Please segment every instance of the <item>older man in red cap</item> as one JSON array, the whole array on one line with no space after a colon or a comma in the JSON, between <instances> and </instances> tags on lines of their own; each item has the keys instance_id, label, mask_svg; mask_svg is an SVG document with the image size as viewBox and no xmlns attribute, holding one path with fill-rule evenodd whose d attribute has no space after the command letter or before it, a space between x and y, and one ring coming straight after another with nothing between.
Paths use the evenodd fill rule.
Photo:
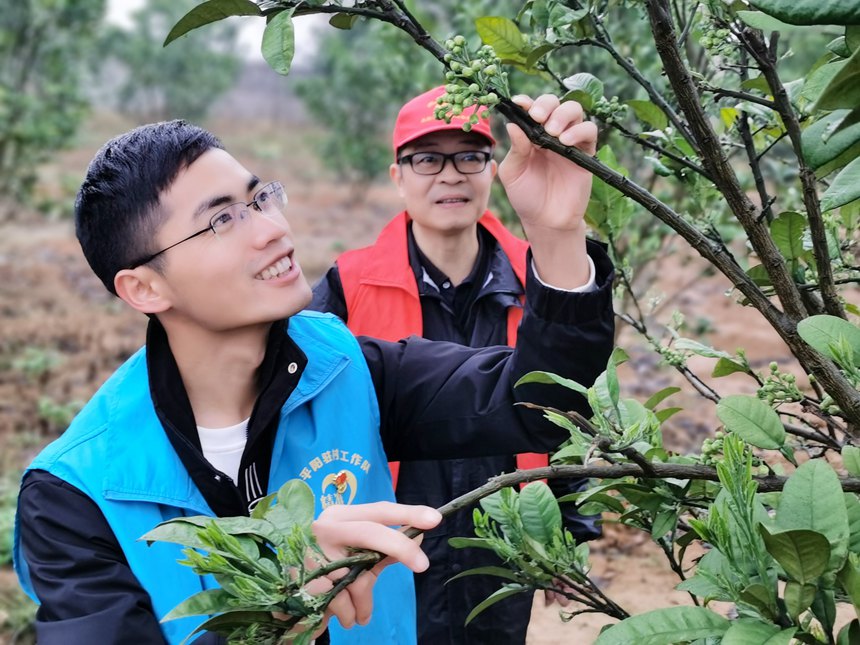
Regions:
<instances>
[{"instance_id":1,"label":"older man in red cap","mask_svg":"<svg viewBox=\"0 0 860 645\"><path fill-rule=\"evenodd\" d=\"M389 173L406 207L383 230L373 245L344 253L315 287L311 308L340 315L354 334L394 340L414 335L476 347L515 344L518 324L522 316L528 244L508 231L488 209L491 186L498 169L493 154L496 142L485 114L466 132L462 127L472 109L447 121L436 119L434 113L445 87L437 87L410 100L400 109L393 132L394 161ZM448 537L472 534L471 511L459 513L425 536L423 546L430 559L430 570L416 577L419 643L426 645L470 643L524 643L533 599L528 595L514 596L491 607L465 627L465 618L472 609L499 587L499 578L472 576L444 584L450 577L466 569L500 564L494 555L479 549L455 550L447 544ZM504 455L441 461L414 461L391 464L398 502L438 506L485 483L488 478L504 472L547 464L547 455ZM581 517L567 504L566 527L581 541L600 535L593 518ZM583 482L568 480L552 484L559 495L578 490ZM591 278L575 291L589 291L595 288L595 263L588 256ZM589 352L589 342L583 342L582 353Z\"/></svg>"}]
</instances>

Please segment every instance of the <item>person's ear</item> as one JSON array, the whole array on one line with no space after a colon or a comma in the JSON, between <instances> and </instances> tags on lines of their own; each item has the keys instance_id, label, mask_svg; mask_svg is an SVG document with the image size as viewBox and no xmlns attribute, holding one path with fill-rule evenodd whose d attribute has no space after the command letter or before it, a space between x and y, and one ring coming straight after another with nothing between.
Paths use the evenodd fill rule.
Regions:
<instances>
[{"instance_id":1,"label":"person's ear","mask_svg":"<svg viewBox=\"0 0 860 645\"><path fill-rule=\"evenodd\" d=\"M159 274L150 268L143 266L133 269L123 269L114 276L114 287L118 296L136 310L146 314L153 314L163 312L171 306L164 292L163 283Z\"/></svg>"},{"instance_id":2,"label":"person's ear","mask_svg":"<svg viewBox=\"0 0 860 645\"><path fill-rule=\"evenodd\" d=\"M498 165L497 161L493 158L491 158L490 163L492 177L493 179L496 177L498 169Z\"/></svg>"},{"instance_id":3,"label":"person's ear","mask_svg":"<svg viewBox=\"0 0 860 645\"><path fill-rule=\"evenodd\" d=\"M400 196L403 197L402 184L403 176L400 164L395 162L390 165L389 170L390 177L392 181L398 189Z\"/></svg>"}]
</instances>

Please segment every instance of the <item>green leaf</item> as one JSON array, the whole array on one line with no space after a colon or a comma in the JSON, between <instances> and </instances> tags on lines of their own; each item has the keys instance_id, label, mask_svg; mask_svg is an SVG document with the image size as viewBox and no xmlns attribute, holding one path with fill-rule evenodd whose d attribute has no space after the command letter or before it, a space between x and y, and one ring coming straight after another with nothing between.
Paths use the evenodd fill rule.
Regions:
<instances>
[{"instance_id":1,"label":"green leaf","mask_svg":"<svg viewBox=\"0 0 860 645\"><path fill-rule=\"evenodd\" d=\"M860 198L860 158L857 158L846 166L835 178L826 192L822 195L820 204L822 211L828 211L850 203Z\"/></svg>"},{"instance_id":2,"label":"green leaf","mask_svg":"<svg viewBox=\"0 0 860 645\"><path fill-rule=\"evenodd\" d=\"M745 272L756 285L762 287L767 287L771 286L771 280L767 271L763 265L753 265Z\"/></svg>"},{"instance_id":3,"label":"green leaf","mask_svg":"<svg viewBox=\"0 0 860 645\"><path fill-rule=\"evenodd\" d=\"M332 27L343 30L351 30L360 17L358 15L341 13L342 14L335 14L330 18L329 23Z\"/></svg>"},{"instance_id":4,"label":"green leaf","mask_svg":"<svg viewBox=\"0 0 860 645\"><path fill-rule=\"evenodd\" d=\"M478 615L483 611L494 604L511 596L531 590L525 587L514 587L507 585L492 594L473 609L466 618L465 625L467 625Z\"/></svg>"},{"instance_id":5,"label":"green leaf","mask_svg":"<svg viewBox=\"0 0 860 645\"><path fill-rule=\"evenodd\" d=\"M736 434L742 439L753 446L766 449L778 449L785 443L785 430L776 413L766 404L755 397L744 395L730 395L725 397L717 404L716 411L718 417L725 426L727 430Z\"/></svg>"},{"instance_id":6,"label":"green leaf","mask_svg":"<svg viewBox=\"0 0 860 645\"><path fill-rule=\"evenodd\" d=\"M527 44L516 23L507 17L495 16L482 16L475 20L477 32L485 44L492 46L498 56L523 62L525 58L525 49Z\"/></svg>"},{"instance_id":7,"label":"green leaf","mask_svg":"<svg viewBox=\"0 0 860 645\"><path fill-rule=\"evenodd\" d=\"M674 349L693 352L694 354L709 358L731 358L730 354L724 352L690 339L684 338L680 338L672 344Z\"/></svg>"},{"instance_id":8,"label":"green leaf","mask_svg":"<svg viewBox=\"0 0 860 645\"><path fill-rule=\"evenodd\" d=\"M813 584L803 584L793 581L788 581L785 586L783 593L785 604L790 616L798 622L798 617L811 606L817 592L817 586Z\"/></svg>"},{"instance_id":9,"label":"green leaf","mask_svg":"<svg viewBox=\"0 0 860 645\"><path fill-rule=\"evenodd\" d=\"M832 633L836 615L836 604L833 590L819 587L818 592L811 608L813 615L818 619L826 633Z\"/></svg>"},{"instance_id":10,"label":"green leaf","mask_svg":"<svg viewBox=\"0 0 860 645\"><path fill-rule=\"evenodd\" d=\"M670 407L655 412L655 416L659 423L663 424L662 423L679 412L683 411L683 408L679 407Z\"/></svg>"},{"instance_id":11,"label":"green leaf","mask_svg":"<svg viewBox=\"0 0 860 645\"><path fill-rule=\"evenodd\" d=\"M810 460L799 467L785 484L776 512L776 525L780 530L801 529L813 531L823 534L829 543L831 551L827 570L834 573L841 568L847 553L849 535L848 518L842 489L835 472L829 464L822 460Z\"/></svg>"},{"instance_id":12,"label":"green leaf","mask_svg":"<svg viewBox=\"0 0 860 645\"><path fill-rule=\"evenodd\" d=\"M589 73L581 72L563 79L562 83L569 92L582 92L587 98L586 100L576 99L581 103L583 108L587 111L591 110L595 102L603 97L604 85L598 78Z\"/></svg>"},{"instance_id":13,"label":"green leaf","mask_svg":"<svg viewBox=\"0 0 860 645\"><path fill-rule=\"evenodd\" d=\"M811 168L817 169L836 158L849 149L860 140L860 122L839 130L837 134L833 132L836 126L840 126L851 113L849 110L837 110L814 122L802 132L801 139L803 156Z\"/></svg>"},{"instance_id":14,"label":"green leaf","mask_svg":"<svg viewBox=\"0 0 860 645\"><path fill-rule=\"evenodd\" d=\"M842 450L843 465L849 474L856 477L860 475L860 448L853 446L845 446Z\"/></svg>"},{"instance_id":15,"label":"green leaf","mask_svg":"<svg viewBox=\"0 0 860 645\"><path fill-rule=\"evenodd\" d=\"M270 611L237 611L218 615L198 625L196 629L184 639L180 645L184 645L190 641L195 634L205 631L224 634L224 630L231 630L239 627L268 626L280 628L284 628L284 622L274 618Z\"/></svg>"},{"instance_id":16,"label":"green leaf","mask_svg":"<svg viewBox=\"0 0 860 645\"><path fill-rule=\"evenodd\" d=\"M754 29L758 29L764 32L785 32L798 29L796 25L791 25L781 21L765 13L758 11L738 11L737 16L745 23Z\"/></svg>"},{"instance_id":17,"label":"green leaf","mask_svg":"<svg viewBox=\"0 0 860 645\"><path fill-rule=\"evenodd\" d=\"M209 589L197 593L184 600L161 619L162 622L193 616L217 614L226 610L229 606L230 601L236 600L233 595L222 589Z\"/></svg>"},{"instance_id":18,"label":"green leaf","mask_svg":"<svg viewBox=\"0 0 860 645\"><path fill-rule=\"evenodd\" d=\"M454 548L476 548L493 549L492 543L489 539L483 538L452 537L448 539L448 544Z\"/></svg>"},{"instance_id":19,"label":"green leaf","mask_svg":"<svg viewBox=\"0 0 860 645\"><path fill-rule=\"evenodd\" d=\"M720 641L721 645L789 645L792 637L796 631L794 627L783 630L771 623L753 619L739 619L732 624Z\"/></svg>"},{"instance_id":20,"label":"green leaf","mask_svg":"<svg viewBox=\"0 0 860 645\"><path fill-rule=\"evenodd\" d=\"M557 49L557 45L545 43L528 52L525 63L526 68L532 68L544 56L548 53Z\"/></svg>"},{"instance_id":21,"label":"green leaf","mask_svg":"<svg viewBox=\"0 0 860 645\"><path fill-rule=\"evenodd\" d=\"M848 548L851 553L860 553L860 501L855 493L845 493L844 497L849 526L849 543Z\"/></svg>"},{"instance_id":22,"label":"green leaf","mask_svg":"<svg viewBox=\"0 0 860 645\"><path fill-rule=\"evenodd\" d=\"M817 315L806 318L797 324L797 331L803 340L815 349L830 358L836 358L831 348L840 344L840 339L844 338L852 348L855 365L860 365L860 328L839 317L827 315Z\"/></svg>"},{"instance_id":23,"label":"green leaf","mask_svg":"<svg viewBox=\"0 0 860 645\"><path fill-rule=\"evenodd\" d=\"M762 75L745 80L741 84L741 88L747 90L756 90L767 96L771 96L771 90L766 78Z\"/></svg>"},{"instance_id":24,"label":"green leaf","mask_svg":"<svg viewBox=\"0 0 860 645\"><path fill-rule=\"evenodd\" d=\"M831 79L815 102L814 109L819 110L834 110L842 108L853 108L860 104L860 48L852 54L852 55ZM858 4L856 9L860 14L860 4Z\"/></svg>"},{"instance_id":25,"label":"green leaf","mask_svg":"<svg viewBox=\"0 0 860 645\"><path fill-rule=\"evenodd\" d=\"M837 576L837 580L851 601L854 607L856 612L860 612L860 571L857 566L855 558L848 558Z\"/></svg>"},{"instance_id":26,"label":"green leaf","mask_svg":"<svg viewBox=\"0 0 860 645\"><path fill-rule=\"evenodd\" d=\"M753 607L766 618L773 619L776 615L776 609L770 588L761 583L754 583L745 587L739 594L739 600Z\"/></svg>"},{"instance_id":27,"label":"green leaf","mask_svg":"<svg viewBox=\"0 0 860 645\"><path fill-rule=\"evenodd\" d=\"M629 645L634 642L638 645L664 645L671 643L723 636L731 624L730 621L703 607L679 606L652 611L630 617L608 628L599 635L593 645Z\"/></svg>"},{"instance_id":28,"label":"green leaf","mask_svg":"<svg viewBox=\"0 0 860 645\"><path fill-rule=\"evenodd\" d=\"M586 212L586 220L590 226L608 236L614 236L622 234L633 214L632 202L621 193L598 178L594 178L590 197ZM610 146L604 145L597 151L597 158L606 165L625 177L629 175L628 171L618 162Z\"/></svg>"},{"instance_id":29,"label":"green leaf","mask_svg":"<svg viewBox=\"0 0 860 645\"><path fill-rule=\"evenodd\" d=\"M561 527L561 513L556 499L548 485L541 481L528 484L520 491L519 512L525 533L543 545L549 545L553 536Z\"/></svg>"},{"instance_id":30,"label":"green leaf","mask_svg":"<svg viewBox=\"0 0 860 645\"><path fill-rule=\"evenodd\" d=\"M138 539L147 542L164 542L173 543L200 549L208 548L198 535L200 529L215 518L205 516L196 516L172 519L161 523Z\"/></svg>"},{"instance_id":31,"label":"green leaf","mask_svg":"<svg viewBox=\"0 0 860 645\"><path fill-rule=\"evenodd\" d=\"M504 578L516 582L518 577L510 570L503 567L495 566L487 566L466 570L448 579L445 584L464 577L476 575L489 575Z\"/></svg>"},{"instance_id":32,"label":"green leaf","mask_svg":"<svg viewBox=\"0 0 860 645\"><path fill-rule=\"evenodd\" d=\"M605 511L620 513L624 512L625 508L621 502L615 497L604 493L599 493L582 498L580 493L574 493L558 498L559 504L571 501L578 501L581 505L578 510L581 515L593 515ZM586 508L593 509L587 511Z\"/></svg>"},{"instance_id":33,"label":"green leaf","mask_svg":"<svg viewBox=\"0 0 860 645\"><path fill-rule=\"evenodd\" d=\"M554 384L558 384L586 396L588 392L587 388L573 381L548 372L534 371L526 374L516 382L515 387L529 383Z\"/></svg>"},{"instance_id":34,"label":"green leaf","mask_svg":"<svg viewBox=\"0 0 860 645\"><path fill-rule=\"evenodd\" d=\"M251 0L207 0L193 8L175 24L164 41L164 47L178 38L195 29L231 16L261 16L262 13L258 5Z\"/></svg>"},{"instance_id":35,"label":"green leaf","mask_svg":"<svg viewBox=\"0 0 860 645\"><path fill-rule=\"evenodd\" d=\"M800 97L813 104L818 100L832 80L837 75L847 62L846 60L838 60L823 65L812 72L804 80Z\"/></svg>"},{"instance_id":36,"label":"green leaf","mask_svg":"<svg viewBox=\"0 0 860 645\"><path fill-rule=\"evenodd\" d=\"M783 212L770 224L770 231L776 245L786 259L792 260L803 257L805 252L803 244L803 236L807 226L806 218L802 214L795 212Z\"/></svg>"},{"instance_id":37,"label":"green leaf","mask_svg":"<svg viewBox=\"0 0 860 645\"><path fill-rule=\"evenodd\" d=\"M794 25L847 25L860 24L860 3L843 0L751 0L751 4L756 8L787 23Z\"/></svg>"},{"instance_id":38,"label":"green leaf","mask_svg":"<svg viewBox=\"0 0 860 645\"><path fill-rule=\"evenodd\" d=\"M275 15L267 24L262 39L261 52L263 57L272 69L280 74L285 75L289 73L294 54L295 44L294 26L291 18L296 7L292 7Z\"/></svg>"},{"instance_id":39,"label":"green leaf","mask_svg":"<svg viewBox=\"0 0 860 645\"><path fill-rule=\"evenodd\" d=\"M743 365L729 358L720 358L717 362L711 374L712 377L717 378L729 375L735 373L748 373L748 369Z\"/></svg>"},{"instance_id":40,"label":"green leaf","mask_svg":"<svg viewBox=\"0 0 860 645\"><path fill-rule=\"evenodd\" d=\"M653 410L660 403L670 396L682 390L681 388L676 386L669 386L653 394L643 405L648 409Z\"/></svg>"},{"instance_id":41,"label":"green leaf","mask_svg":"<svg viewBox=\"0 0 860 645\"><path fill-rule=\"evenodd\" d=\"M315 501L313 493L310 488L304 481L297 479L290 479L282 485L277 494L277 502L266 515L266 519L281 531L285 533L291 531L295 525L308 526L313 522L315 511Z\"/></svg>"},{"instance_id":42,"label":"green leaf","mask_svg":"<svg viewBox=\"0 0 860 645\"><path fill-rule=\"evenodd\" d=\"M836 645L855 645L860 642L860 622L856 618L849 623L843 626L837 637Z\"/></svg>"},{"instance_id":43,"label":"green leaf","mask_svg":"<svg viewBox=\"0 0 860 645\"><path fill-rule=\"evenodd\" d=\"M656 542L661 538L674 529L677 523L678 515L677 511L661 511L656 514L652 527L651 534L652 539Z\"/></svg>"},{"instance_id":44,"label":"green leaf","mask_svg":"<svg viewBox=\"0 0 860 645\"><path fill-rule=\"evenodd\" d=\"M814 531L802 529L789 530L771 534L764 525L759 525L767 550L782 567L791 579L801 584L811 583L816 579L826 570L830 557L830 546L826 537L820 533Z\"/></svg>"},{"instance_id":45,"label":"green leaf","mask_svg":"<svg viewBox=\"0 0 860 645\"><path fill-rule=\"evenodd\" d=\"M654 129L661 130L665 129L668 125L668 118L664 112L656 104L646 100L632 99L624 102L631 108L638 119Z\"/></svg>"}]
</instances>

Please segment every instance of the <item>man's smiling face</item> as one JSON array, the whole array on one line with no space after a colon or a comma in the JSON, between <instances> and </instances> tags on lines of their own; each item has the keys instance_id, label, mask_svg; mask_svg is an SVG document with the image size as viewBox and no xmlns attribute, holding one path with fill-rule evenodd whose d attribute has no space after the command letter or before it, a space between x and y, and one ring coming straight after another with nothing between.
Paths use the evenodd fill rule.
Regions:
<instances>
[{"instance_id":1,"label":"man's smiling face","mask_svg":"<svg viewBox=\"0 0 860 645\"><path fill-rule=\"evenodd\" d=\"M415 223L429 231L451 234L472 227L487 208L493 179L496 172L496 162L492 159L481 172L474 174L463 174L455 168L453 161L448 159L439 175L423 175L416 173L408 162L391 165L391 176L403 199L407 212ZM450 154L470 151L492 153L492 144L483 136L458 130L444 130L428 134L404 145L400 151L399 157L416 153L427 152Z\"/></svg>"},{"instance_id":2,"label":"man's smiling face","mask_svg":"<svg viewBox=\"0 0 860 645\"><path fill-rule=\"evenodd\" d=\"M207 232L166 251L162 276L170 306L168 316L178 317L212 331L225 331L282 319L300 311L311 301L311 290L295 258L292 233L286 217L249 206L245 218L236 218L224 233ZM225 150L209 149L180 173L161 197L161 206L168 215L158 234L158 248L166 247L205 227L216 213L230 204L250 202L264 185Z\"/></svg>"}]
</instances>

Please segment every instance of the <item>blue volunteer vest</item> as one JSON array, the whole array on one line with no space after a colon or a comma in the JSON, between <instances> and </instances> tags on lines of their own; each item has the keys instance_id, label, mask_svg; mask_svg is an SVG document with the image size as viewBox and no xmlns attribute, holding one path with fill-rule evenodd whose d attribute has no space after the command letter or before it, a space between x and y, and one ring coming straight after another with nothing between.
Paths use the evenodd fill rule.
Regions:
<instances>
[{"instance_id":1,"label":"blue volunteer vest","mask_svg":"<svg viewBox=\"0 0 860 645\"><path fill-rule=\"evenodd\" d=\"M117 539L133 572L151 597L156 616L161 617L186 598L202 590L218 586L211 576L198 576L188 567L176 563L183 558L180 545L158 543L148 546L137 539L162 521L180 516L213 514L173 449L157 417L149 391L144 347L125 362L101 387L62 436L45 448L27 468L47 471L84 492L99 506ZM298 385L283 406L273 450L268 492L275 492L287 479L300 478L310 486L316 496L317 514L328 504L355 504L394 499L389 469L379 434L379 413L375 391L363 356L353 335L332 315L304 311L290 318L289 335L309 358ZM416 642L413 576L403 565L393 565L384 570L375 587L373 617L368 625L344 630L333 620L329 628L333 645L407 644ZM161 626L169 644L180 643L205 617L169 621ZM24 590L36 600L22 554L16 525L14 548L14 563Z\"/></svg>"}]
</instances>

